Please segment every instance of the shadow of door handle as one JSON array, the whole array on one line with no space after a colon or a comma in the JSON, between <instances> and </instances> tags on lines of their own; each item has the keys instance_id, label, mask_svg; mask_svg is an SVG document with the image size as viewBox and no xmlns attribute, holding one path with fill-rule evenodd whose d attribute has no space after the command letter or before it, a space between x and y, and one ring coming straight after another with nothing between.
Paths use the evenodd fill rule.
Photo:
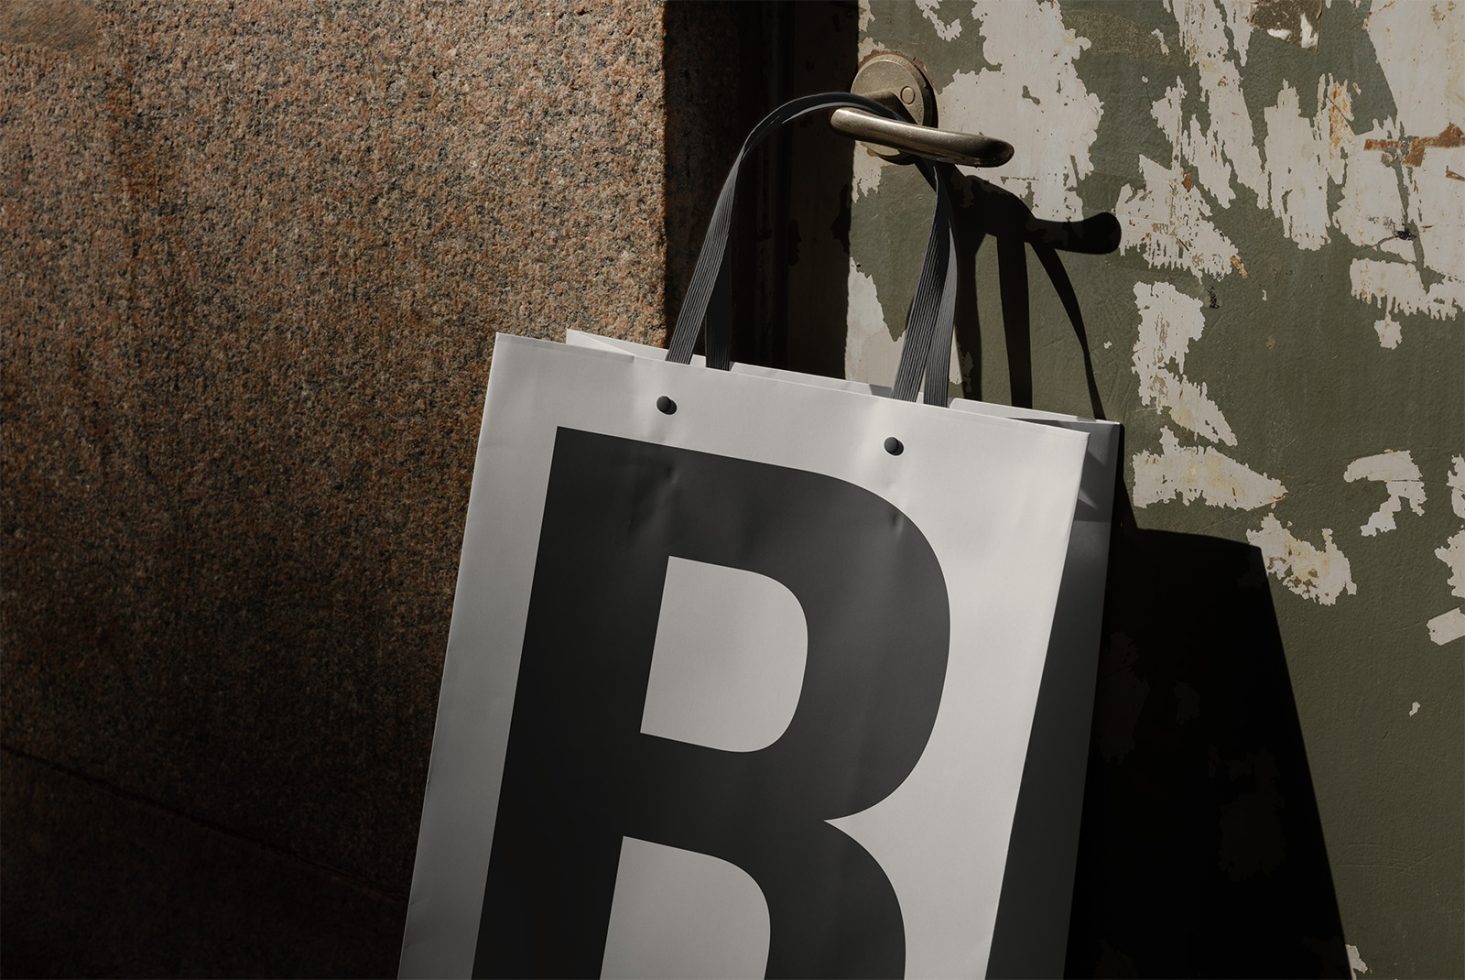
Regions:
<instances>
[{"instance_id":1,"label":"shadow of door handle","mask_svg":"<svg viewBox=\"0 0 1465 980\"><path fill-rule=\"evenodd\" d=\"M878 144L910 154L938 161L980 167L996 167L1005 163L1013 156L1014 148L1004 141L979 135L946 130L883 118L858 109L840 108L831 115L830 124L835 130L861 141Z\"/></svg>"}]
</instances>

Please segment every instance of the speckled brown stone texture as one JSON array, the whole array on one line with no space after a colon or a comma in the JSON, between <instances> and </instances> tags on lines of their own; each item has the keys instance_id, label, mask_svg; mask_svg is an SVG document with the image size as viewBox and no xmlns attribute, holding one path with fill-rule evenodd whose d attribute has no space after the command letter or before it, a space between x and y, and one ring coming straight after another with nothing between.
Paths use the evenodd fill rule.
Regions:
<instances>
[{"instance_id":1,"label":"speckled brown stone texture","mask_svg":"<svg viewBox=\"0 0 1465 980\"><path fill-rule=\"evenodd\" d=\"M54 0L0 6L0 310L4 745L59 780L87 780L87 793L117 793L184 823L219 828L233 841L405 905L484 383L496 330L555 338L568 326L652 341L663 331L663 204L662 11L650 2L113 2ZM1 889L9 932L20 904L66 893L54 880L33 896L35 854L62 847L77 823L35 821L45 802L15 809L6 795L5 834L39 834L36 846L7 852ZM186 972L294 972L303 966L206 955L228 937L193 936ZM66 970L43 959L46 909L27 908L28 943L3 947L7 975ZM361 960L358 941L343 932L339 960L317 950L312 972L392 972L395 958ZM207 894L179 887L157 901L209 901ZM97 831L109 840L147 822L136 818ZM177 854L153 862L160 875L190 866ZM52 915L58 949L68 919Z\"/></svg>"}]
</instances>

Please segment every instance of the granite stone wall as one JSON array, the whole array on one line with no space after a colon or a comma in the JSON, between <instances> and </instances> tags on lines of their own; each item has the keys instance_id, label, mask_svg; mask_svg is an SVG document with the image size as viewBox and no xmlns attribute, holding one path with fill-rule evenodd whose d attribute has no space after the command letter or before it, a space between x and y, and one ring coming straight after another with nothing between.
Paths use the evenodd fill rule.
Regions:
<instances>
[{"instance_id":1,"label":"granite stone wall","mask_svg":"<svg viewBox=\"0 0 1465 980\"><path fill-rule=\"evenodd\" d=\"M0 561L4 771L0 970L9 975L391 974L395 969L484 383L497 330L554 338L569 326L646 341L660 338L664 300L663 10L644 0L463 3L10 0L0 8Z\"/></svg>"}]
</instances>

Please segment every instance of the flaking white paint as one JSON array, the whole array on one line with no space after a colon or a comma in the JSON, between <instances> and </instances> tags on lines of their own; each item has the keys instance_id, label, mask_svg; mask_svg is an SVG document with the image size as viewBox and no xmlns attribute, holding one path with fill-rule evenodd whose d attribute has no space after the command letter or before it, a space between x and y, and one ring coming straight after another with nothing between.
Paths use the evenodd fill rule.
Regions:
<instances>
[{"instance_id":1,"label":"flaking white paint","mask_svg":"<svg viewBox=\"0 0 1465 980\"><path fill-rule=\"evenodd\" d=\"M1194 274L1197 278L1222 278L1234 271L1233 257L1239 257L1235 245L1213 224L1211 207L1196 185L1187 187L1186 172L1178 164L1168 168L1144 156L1139 156L1139 165L1144 185L1137 190L1127 184L1121 188L1112 211L1121 224L1121 253L1136 249L1151 267L1180 269Z\"/></svg>"},{"instance_id":2,"label":"flaking white paint","mask_svg":"<svg viewBox=\"0 0 1465 980\"><path fill-rule=\"evenodd\" d=\"M1180 181L1185 182L1187 162L1195 167L1196 173L1185 190L1193 190L1197 185L1209 188L1223 208L1232 198L1230 187L1231 169L1224 156L1219 139L1215 134L1202 131L1197 118L1191 117L1187 123L1184 113L1184 102L1187 90L1183 81L1178 77L1161 98L1151 105L1151 115L1172 146L1170 172L1177 174ZM1204 216L1209 220L1210 210L1206 203ZM1145 157L1140 157L1142 174Z\"/></svg>"},{"instance_id":3,"label":"flaking white paint","mask_svg":"<svg viewBox=\"0 0 1465 980\"><path fill-rule=\"evenodd\" d=\"M1207 188L1223 208L1232 201L1231 180L1231 167L1225 157L1221 140L1215 130L1203 131L1197 118L1192 115L1187 121L1184 111L1184 103L1187 90L1183 81L1177 78L1162 98L1152 104L1151 114L1171 145L1171 170L1185 176L1187 164L1195 168L1195 173L1186 189L1191 191L1196 186Z\"/></svg>"},{"instance_id":4,"label":"flaking white paint","mask_svg":"<svg viewBox=\"0 0 1465 980\"><path fill-rule=\"evenodd\" d=\"M1426 493L1422 476L1409 451L1386 451L1379 454L1359 458L1348 465L1344 472L1344 480L1351 483L1360 480L1382 482L1388 496L1360 529L1362 535L1368 537L1396 529L1395 517L1406 501L1415 515L1423 515Z\"/></svg>"},{"instance_id":5,"label":"flaking white paint","mask_svg":"<svg viewBox=\"0 0 1465 980\"><path fill-rule=\"evenodd\" d=\"M1461 528L1433 553L1451 572L1446 582L1451 586L1451 594L1465 599L1465 528ZM1426 625L1430 640L1442 646L1465 637L1465 609L1457 607L1431 618ZM1465 455L1452 457L1452 466L1446 477L1446 483L1450 490L1452 511L1457 516L1465 520Z\"/></svg>"},{"instance_id":6,"label":"flaking white paint","mask_svg":"<svg viewBox=\"0 0 1465 980\"><path fill-rule=\"evenodd\" d=\"M1465 62L1465 5L1453 0L1398 0L1374 3L1364 22L1375 56L1392 93L1400 122L1412 135L1432 135L1442 130L1465 105L1465 73L1459 69Z\"/></svg>"},{"instance_id":7,"label":"flaking white paint","mask_svg":"<svg viewBox=\"0 0 1465 980\"><path fill-rule=\"evenodd\" d=\"M1452 461L1452 467L1446 478L1446 482L1451 492L1451 507L1456 516L1465 519L1465 456L1453 456Z\"/></svg>"},{"instance_id":8,"label":"flaking white paint","mask_svg":"<svg viewBox=\"0 0 1465 980\"><path fill-rule=\"evenodd\" d=\"M1292 592L1304 598L1329 606L1334 605L1342 594L1356 594L1357 587L1352 578L1350 562L1333 541L1331 529L1322 529L1323 543L1320 547L1297 537L1272 514L1267 514L1258 529L1247 532L1248 541L1260 550L1268 572Z\"/></svg>"},{"instance_id":9,"label":"flaking white paint","mask_svg":"<svg viewBox=\"0 0 1465 980\"><path fill-rule=\"evenodd\" d=\"M1411 152L1416 136L1439 136L1444 129L1410 133L1402 122L1389 118L1374 122L1369 130L1345 142L1346 176L1331 221L1352 243L1381 255L1355 260L1371 266L1353 270L1355 295L1370 302L1398 288L1407 312L1423 312L1435 318L1454 318L1465 305L1465 197L1465 183L1450 174L1465 173L1465 147L1428 146ZM1384 279L1371 283L1366 296L1361 293L1359 280L1389 262L1384 256L1400 259L1395 265L1412 267L1413 273L1396 268L1383 270Z\"/></svg>"},{"instance_id":10,"label":"flaking white paint","mask_svg":"<svg viewBox=\"0 0 1465 980\"><path fill-rule=\"evenodd\" d=\"M1410 219L1419 242L1424 264L1427 268L1458 283L1465 277L1465 182L1448 174L1465 174L1465 146L1428 148L1417 165L1403 168L1409 192Z\"/></svg>"},{"instance_id":11,"label":"flaking white paint","mask_svg":"<svg viewBox=\"0 0 1465 980\"><path fill-rule=\"evenodd\" d=\"M1274 105L1263 111L1266 128L1264 148L1271 209L1282 221L1283 233L1305 250L1317 250L1327 243L1329 222L1326 173L1330 162L1328 133L1318 125L1327 126L1326 114L1319 113L1322 119L1303 116L1298 91L1284 80ZM1327 80L1319 80L1320 90Z\"/></svg>"},{"instance_id":12,"label":"flaking white paint","mask_svg":"<svg viewBox=\"0 0 1465 980\"><path fill-rule=\"evenodd\" d=\"M1200 300L1181 293L1169 283L1160 282L1152 284L1137 283L1133 289L1140 321L1133 353L1133 368L1139 380L1141 403L1165 410L1176 424L1211 441L1235 447L1237 439L1220 409L1209 396L1205 385L1190 381L1184 374L1186 352L1191 342L1200 338L1204 328L1204 316Z\"/></svg>"},{"instance_id":13,"label":"flaking white paint","mask_svg":"<svg viewBox=\"0 0 1465 980\"><path fill-rule=\"evenodd\" d=\"M1255 6L1254 0L1226 0L1219 5L1221 14L1226 23L1226 28L1231 34L1240 65L1244 67L1247 62L1250 38L1253 29L1251 22Z\"/></svg>"},{"instance_id":14,"label":"flaking white paint","mask_svg":"<svg viewBox=\"0 0 1465 980\"><path fill-rule=\"evenodd\" d=\"M1396 349L1402 341L1402 326L1391 317L1386 317L1375 322L1374 328L1379 338L1380 346L1386 349Z\"/></svg>"},{"instance_id":15,"label":"flaking white paint","mask_svg":"<svg viewBox=\"0 0 1465 980\"><path fill-rule=\"evenodd\" d=\"M1326 74L1318 79L1313 109L1305 113L1300 92L1284 79L1273 105L1263 110L1265 133L1258 166L1262 182L1257 191L1256 204L1268 208L1282 221L1283 233L1304 249L1320 249L1329 239L1328 185L1343 181L1346 141L1351 135L1352 105L1346 84ZM1172 146L1172 169L1183 173L1187 163L1196 169L1189 188L1212 195L1221 207L1228 207L1233 199L1231 184L1232 162L1227 155L1235 142L1222 139L1218 128L1203 130L1196 115L1185 116L1186 85L1179 77L1151 107L1151 115ZM1215 97L1229 100L1230 94Z\"/></svg>"},{"instance_id":16,"label":"flaking white paint","mask_svg":"<svg viewBox=\"0 0 1465 980\"><path fill-rule=\"evenodd\" d=\"M1051 0L1011 3L1000 0L977 0L971 12L982 33L982 53L989 66L978 72L959 72L939 95L945 126L965 131L1022 133L1012 160L1000 170L983 175L1030 202L1037 217L1056 220L1077 220L1084 215L1077 184L1093 170L1090 154L1103 112L1101 101L1087 90L1076 71L1076 61L1091 43L1064 26L1060 10Z\"/></svg>"},{"instance_id":17,"label":"flaking white paint","mask_svg":"<svg viewBox=\"0 0 1465 980\"><path fill-rule=\"evenodd\" d=\"M885 164L881 158L872 153L859 143L855 143L853 147L852 172L852 200L857 201L864 196L873 192L878 188Z\"/></svg>"},{"instance_id":18,"label":"flaking white paint","mask_svg":"<svg viewBox=\"0 0 1465 980\"><path fill-rule=\"evenodd\" d=\"M1318 34L1311 21L1304 12L1298 12L1297 44L1302 49L1316 48L1318 41ZM1279 27L1267 29L1266 33L1273 38L1285 41L1291 41L1295 33L1291 28Z\"/></svg>"},{"instance_id":19,"label":"flaking white paint","mask_svg":"<svg viewBox=\"0 0 1465 980\"><path fill-rule=\"evenodd\" d=\"M1352 273L1355 296L1368 302L1391 303L1404 313L1421 312L1433 318L1455 318L1465 305L1465 184L1451 175L1465 173L1465 147L1416 146L1414 140L1437 138L1465 119L1465 5L1449 0L1375 3L1364 22L1395 107L1395 116L1374 122L1353 144L1344 191L1333 220L1354 243L1409 261L1413 273L1370 259L1358 260Z\"/></svg>"},{"instance_id":20,"label":"flaking white paint","mask_svg":"<svg viewBox=\"0 0 1465 980\"><path fill-rule=\"evenodd\" d=\"M1356 945L1345 944L1349 963L1349 967L1352 980L1358 980L1361 974L1369 973L1369 968L1362 958Z\"/></svg>"},{"instance_id":21,"label":"flaking white paint","mask_svg":"<svg viewBox=\"0 0 1465 980\"><path fill-rule=\"evenodd\" d=\"M869 31L870 26L875 20L874 13L870 0L858 0L857 17L859 40L857 51L857 61L863 62L869 55L880 49L879 44Z\"/></svg>"},{"instance_id":22,"label":"flaking white paint","mask_svg":"<svg viewBox=\"0 0 1465 980\"><path fill-rule=\"evenodd\" d=\"M1450 537L1443 546L1435 550L1434 554L1441 562L1445 563L1450 572L1447 582L1451 587L1451 595L1465 599L1465 527Z\"/></svg>"},{"instance_id":23,"label":"flaking white paint","mask_svg":"<svg viewBox=\"0 0 1465 980\"><path fill-rule=\"evenodd\" d=\"M903 344L901 339L892 336L884 318L873 278L861 271L855 261L851 258L847 286L849 296L845 361L845 378L885 386L892 385L897 373ZM948 383L960 385L962 377L957 348L953 345L948 377Z\"/></svg>"},{"instance_id":24,"label":"flaking white paint","mask_svg":"<svg viewBox=\"0 0 1465 980\"><path fill-rule=\"evenodd\" d=\"M1364 133L1355 133L1353 102L1359 86L1326 74L1318 77L1315 100L1305 104L1302 89L1283 79L1271 106L1263 109L1264 135L1259 145L1242 89L1252 28L1248 0L1165 0L1176 23L1181 48L1195 73L1196 97L1205 111L1186 113L1187 82L1179 76L1150 111L1173 149L1169 170L1140 158L1143 188L1123 187L1114 211L1124 225L1124 249L1134 248L1155 268L1186 268L1199 278L1221 278L1229 271L1221 260L1224 237L1212 221L1209 202L1229 209L1239 188L1252 189L1256 206L1279 217L1282 233L1304 250L1323 248L1335 228L1356 245L1379 254L1360 263L1404 259L1415 271L1355 268L1353 293L1368 302L1394 301L1375 327L1382 348L1398 348L1404 331L1396 310L1452 319L1464 308L1465 264L1465 148L1430 144L1420 153L1419 137L1439 140L1465 109L1465 4L1450 1L1376 4L1366 23L1399 113L1397 119L1374 120ZM1316 47L1317 25L1299 13L1297 44ZM1388 280L1371 283L1369 274L1382 272Z\"/></svg>"},{"instance_id":25,"label":"flaking white paint","mask_svg":"<svg viewBox=\"0 0 1465 980\"><path fill-rule=\"evenodd\" d=\"M1308 49L1317 47L1318 39L1318 34L1309 18L1304 13L1299 15L1300 27L1300 48Z\"/></svg>"},{"instance_id":26,"label":"flaking white paint","mask_svg":"<svg viewBox=\"0 0 1465 980\"><path fill-rule=\"evenodd\" d=\"M894 378L899 359L900 347L898 341L892 338L884 319L874 280L858 268L856 262L851 258L847 283L848 297L848 327L845 357L845 375L847 379L887 383Z\"/></svg>"},{"instance_id":27,"label":"flaking white paint","mask_svg":"<svg viewBox=\"0 0 1465 980\"><path fill-rule=\"evenodd\" d=\"M1177 79L1175 83L1166 89L1164 96L1153 103L1151 107L1151 116L1178 153L1181 137L1184 130L1184 101L1186 90L1183 80Z\"/></svg>"},{"instance_id":28,"label":"flaking white paint","mask_svg":"<svg viewBox=\"0 0 1465 980\"><path fill-rule=\"evenodd\" d=\"M1426 624L1426 628L1431 641L1438 645L1445 645L1465 637L1465 609L1457 607L1430 619Z\"/></svg>"},{"instance_id":29,"label":"flaking white paint","mask_svg":"<svg viewBox=\"0 0 1465 980\"><path fill-rule=\"evenodd\" d=\"M1250 190L1254 206L1277 217L1279 233L1305 251L1328 247L1335 235L1365 253L1350 264L1350 294L1380 310L1372 322L1381 349L1398 349L1411 316L1453 320L1465 306L1465 202L1465 149L1430 145L1422 155L1410 148L1463 120L1465 4L1429 1L1375 3L1367 22L1398 116L1355 123L1360 86L1329 74L1279 79L1274 97L1253 91L1252 103L1262 113L1254 127L1242 88L1260 77L1245 71L1253 32L1249 0L1164 0L1177 26L1150 34L1161 56L1178 47L1193 71L1176 77L1150 111L1170 146L1170 160L1138 157L1139 180L1121 187L1113 209L1122 226L1121 250L1137 252L1152 268L1183 270L1206 284L1244 270L1239 251L1218 225L1216 215ZM982 38L983 70L958 73L941 95L946 122L955 128L1024 133L1017 158L994 179L1030 201L1040 217L1070 220L1082 216L1077 186L1093 170L1090 156L1104 108L1078 77L1075 65L1090 42L1065 27L1055 4L979 0L970 9ZM1140 321L1132 356L1142 402L1167 415L1158 450L1133 456L1137 507L1171 500L1247 510L1274 504L1287 493L1283 484L1212 446L1182 446L1175 430L1230 448L1238 438L1204 385L1185 375L1184 355L1204 329L1204 304L1166 285L1143 284L1135 289ZM1300 541L1270 515L1253 535L1273 548L1272 571L1293 590L1325 605L1356 589L1342 554L1325 531L1322 544ZM1349 463L1344 479L1380 481L1388 497L1359 529L1365 537L1392 531L1405 504L1418 515L1425 504L1425 483L1408 453L1383 453ZM893 372L899 348L878 316L873 281L851 269L850 375L884 381ZM919 0L921 13L942 38L962 28L949 3ZM855 176L855 199L877 188L883 164L861 153ZM1430 621L1432 638L1465 636L1465 610L1454 609ZM1465 458L1457 458L1450 476L1452 508L1465 518ZM1305 17L1293 41L1316 50L1318 25ZM861 2L862 52L870 44L868 3ZM1458 534L1436 553L1457 563Z\"/></svg>"},{"instance_id":30,"label":"flaking white paint","mask_svg":"<svg viewBox=\"0 0 1465 980\"><path fill-rule=\"evenodd\" d=\"M1158 454L1144 451L1135 454L1132 460L1134 475L1134 506L1140 508L1177 499L1188 505L1198 500L1210 506L1247 510L1275 504L1285 496L1287 490L1280 481L1257 472L1212 447L1182 447L1172 430L1166 427L1161 430L1161 449Z\"/></svg>"},{"instance_id":31,"label":"flaking white paint","mask_svg":"<svg viewBox=\"0 0 1465 980\"><path fill-rule=\"evenodd\" d=\"M1465 305L1465 279L1440 278L1426 286L1418 267L1409 263L1381 259L1359 258L1350 263L1350 278L1352 293L1358 299L1380 307L1388 313L1422 314L1434 319L1452 319Z\"/></svg>"},{"instance_id":32,"label":"flaking white paint","mask_svg":"<svg viewBox=\"0 0 1465 980\"><path fill-rule=\"evenodd\" d=\"M1249 4L1223 4L1207 0L1166 0L1165 5L1176 19L1181 48L1198 73L1201 97L1209 114L1209 126L1203 130L1193 117L1183 150L1185 159L1213 172L1204 185L1222 207L1229 206L1234 197L1231 179L1254 192L1260 206L1267 206L1267 183L1251 120L1243 94L1239 65L1244 65L1250 37ZM1234 50L1227 31L1228 22L1236 42ZM1202 165L1207 156L1216 165L1208 169Z\"/></svg>"},{"instance_id":33,"label":"flaking white paint","mask_svg":"<svg viewBox=\"0 0 1465 980\"><path fill-rule=\"evenodd\" d=\"M941 20L938 11L942 0L915 0L925 19L931 23L939 38L944 41L951 41L959 37L961 33L962 25L959 16L954 18L948 23Z\"/></svg>"},{"instance_id":34,"label":"flaking white paint","mask_svg":"<svg viewBox=\"0 0 1465 980\"><path fill-rule=\"evenodd\" d=\"M1393 168L1380 161L1378 153L1351 152L1345 155L1345 173L1339 198L1332 217L1333 224L1353 244L1406 260L1414 258L1413 244L1398 237L1405 209L1398 177ZM1355 138L1349 130L1348 139L1359 148L1369 139L1396 140L1400 134L1393 128L1377 127Z\"/></svg>"}]
</instances>

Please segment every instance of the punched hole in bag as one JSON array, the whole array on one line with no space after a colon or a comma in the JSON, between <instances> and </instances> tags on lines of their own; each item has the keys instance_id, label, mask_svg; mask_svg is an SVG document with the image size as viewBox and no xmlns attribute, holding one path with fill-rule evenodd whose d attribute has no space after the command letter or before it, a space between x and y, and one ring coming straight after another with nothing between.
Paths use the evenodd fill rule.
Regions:
<instances>
[{"instance_id":1,"label":"punched hole in bag","mask_svg":"<svg viewBox=\"0 0 1465 980\"><path fill-rule=\"evenodd\" d=\"M656 404L657 409L662 413L666 415L671 415L676 412L677 406L674 400L667 396L663 395L658 397Z\"/></svg>"},{"instance_id":2,"label":"punched hole in bag","mask_svg":"<svg viewBox=\"0 0 1465 980\"><path fill-rule=\"evenodd\" d=\"M898 456L902 454L904 448L902 442L894 436L887 438L884 442L884 448L886 452L893 456Z\"/></svg>"}]
</instances>

